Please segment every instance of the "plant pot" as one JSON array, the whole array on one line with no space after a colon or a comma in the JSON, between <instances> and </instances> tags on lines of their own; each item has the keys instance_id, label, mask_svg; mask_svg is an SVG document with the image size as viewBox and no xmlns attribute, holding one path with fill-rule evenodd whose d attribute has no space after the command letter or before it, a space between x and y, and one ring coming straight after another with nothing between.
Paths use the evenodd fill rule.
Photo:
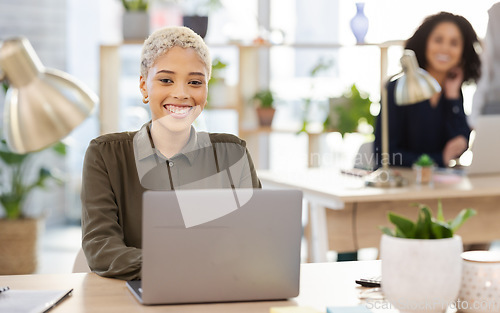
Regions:
<instances>
[{"instance_id":1,"label":"plant pot","mask_svg":"<svg viewBox=\"0 0 500 313\"><path fill-rule=\"evenodd\" d=\"M257 107L257 113L259 121L260 126L269 127L272 125L272 121L275 113L275 109L273 108L263 108L259 107L258 109Z\"/></svg>"},{"instance_id":2,"label":"plant pot","mask_svg":"<svg viewBox=\"0 0 500 313\"><path fill-rule=\"evenodd\" d=\"M422 166L415 164L412 166L415 173L415 183L424 185L429 184L432 182L434 166Z\"/></svg>"},{"instance_id":3,"label":"plant pot","mask_svg":"<svg viewBox=\"0 0 500 313\"><path fill-rule=\"evenodd\" d=\"M208 25L208 16L202 16L194 15L192 16L183 16L183 25L191 29L203 38L206 36Z\"/></svg>"},{"instance_id":4,"label":"plant pot","mask_svg":"<svg viewBox=\"0 0 500 313\"><path fill-rule=\"evenodd\" d=\"M382 279L382 288L385 298L402 313L410 312L415 313L443 313L449 305L453 305L457 298L461 284L462 268L462 262L461 255L463 248L461 237L456 235L452 238L440 239L408 239L389 236L384 234L381 239Z\"/></svg>"},{"instance_id":5,"label":"plant pot","mask_svg":"<svg viewBox=\"0 0 500 313\"><path fill-rule=\"evenodd\" d=\"M37 248L38 229L39 219L15 219L14 220L0 219L0 275L30 274L35 272L37 268Z\"/></svg>"},{"instance_id":6,"label":"plant pot","mask_svg":"<svg viewBox=\"0 0 500 313\"><path fill-rule=\"evenodd\" d=\"M150 32L150 21L148 12L140 11L125 11L122 18L122 26L123 36L124 40L145 40L149 36Z\"/></svg>"}]
</instances>

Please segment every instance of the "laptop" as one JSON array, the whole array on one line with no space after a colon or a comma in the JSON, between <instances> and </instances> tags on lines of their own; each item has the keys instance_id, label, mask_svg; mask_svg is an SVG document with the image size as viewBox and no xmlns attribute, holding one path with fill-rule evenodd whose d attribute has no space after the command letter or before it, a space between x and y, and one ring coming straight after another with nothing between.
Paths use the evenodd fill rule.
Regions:
<instances>
[{"instance_id":1,"label":"laptop","mask_svg":"<svg viewBox=\"0 0 500 313\"><path fill-rule=\"evenodd\" d=\"M483 174L496 174L500 173L500 142L499 138L500 132L500 115L482 115L477 118L477 121L475 131L475 136L472 142L470 149L472 152L472 162L470 166L464 168L464 170L467 175Z\"/></svg>"},{"instance_id":2,"label":"laptop","mask_svg":"<svg viewBox=\"0 0 500 313\"><path fill-rule=\"evenodd\" d=\"M199 303L268 300L277 300L295 297L299 294L300 260L302 229L302 191L296 190L238 189L206 189L202 190L146 191L143 196L143 251L142 280L128 281L127 286L141 304L159 304Z\"/></svg>"}]
</instances>

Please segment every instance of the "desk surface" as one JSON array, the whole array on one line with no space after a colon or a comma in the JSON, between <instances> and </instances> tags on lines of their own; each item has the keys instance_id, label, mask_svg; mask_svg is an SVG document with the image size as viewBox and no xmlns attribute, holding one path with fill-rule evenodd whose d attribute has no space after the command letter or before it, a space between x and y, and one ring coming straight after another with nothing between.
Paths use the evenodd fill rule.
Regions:
<instances>
[{"instance_id":1,"label":"desk surface","mask_svg":"<svg viewBox=\"0 0 500 313\"><path fill-rule=\"evenodd\" d=\"M69 312L73 313L88 312L96 313L103 312L110 313L117 312L202 312L207 313L214 312L221 313L225 312L252 313L269 313L270 307L285 306L308 306L316 309L320 312L326 312L326 306L354 306L360 304L358 294L365 289L355 284L354 280L361 277L372 277L380 274L380 261L362 261L358 262L301 264L300 296L286 301L272 301L210 304L144 306L139 304L127 288L124 281L115 279L103 278L93 273L41 275L24 275L0 276L0 285L8 285L12 289L28 289L32 290L43 289L74 289L72 296L65 300L57 306L50 312Z\"/></svg>"},{"instance_id":2,"label":"desk surface","mask_svg":"<svg viewBox=\"0 0 500 313\"><path fill-rule=\"evenodd\" d=\"M258 175L264 187L272 187L299 189L311 196L330 198L334 197L345 203L356 202L389 201L404 200L413 201L421 199L434 198L453 198L500 195L500 175L463 176L443 174L439 174L440 182L435 182L433 186L422 186L414 183L414 173L409 169L402 169L396 170L409 180L409 185L404 187L390 188L383 188L365 187L363 178L350 175L342 174L337 170L331 169L314 168L301 171L258 171Z\"/></svg>"}]
</instances>

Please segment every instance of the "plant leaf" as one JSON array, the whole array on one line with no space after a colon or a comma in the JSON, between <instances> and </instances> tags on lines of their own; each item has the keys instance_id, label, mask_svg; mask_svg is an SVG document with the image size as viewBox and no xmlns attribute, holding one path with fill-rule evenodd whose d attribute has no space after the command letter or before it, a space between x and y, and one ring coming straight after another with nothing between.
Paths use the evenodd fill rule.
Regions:
<instances>
[{"instance_id":1,"label":"plant leaf","mask_svg":"<svg viewBox=\"0 0 500 313\"><path fill-rule=\"evenodd\" d=\"M449 238L453 237L455 231L467 220L478 213L475 210L470 208L464 209L451 221L445 222L441 200L438 200L438 213L436 219L432 215L432 211L427 205L418 203L412 203L412 206L416 206L419 208L417 221L414 223L408 219L391 212L388 213L388 220L396 226L395 231L392 231L386 227L379 227L384 234L390 235L397 237L416 239L436 239Z\"/></svg>"},{"instance_id":2,"label":"plant leaf","mask_svg":"<svg viewBox=\"0 0 500 313\"><path fill-rule=\"evenodd\" d=\"M426 167L424 166L430 166L434 164L434 162L432 158L430 158L430 156L426 154L422 154L417 160L414 164Z\"/></svg>"},{"instance_id":3,"label":"plant leaf","mask_svg":"<svg viewBox=\"0 0 500 313\"><path fill-rule=\"evenodd\" d=\"M469 208L465 209L463 209L449 224L453 232L454 232L460 227L461 227L464 222L471 217L477 214L477 211L473 209Z\"/></svg>"},{"instance_id":4,"label":"plant leaf","mask_svg":"<svg viewBox=\"0 0 500 313\"><path fill-rule=\"evenodd\" d=\"M65 156L67 153L66 145L60 141L58 142L52 146L53 151L54 151L58 154L62 156Z\"/></svg>"},{"instance_id":5,"label":"plant leaf","mask_svg":"<svg viewBox=\"0 0 500 313\"><path fill-rule=\"evenodd\" d=\"M431 212L429 208L427 206L421 205L420 207L418 220L415 229L415 238L420 239L431 239L432 237Z\"/></svg>"},{"instance_id":6,"label":"plant leaf","mask_svg":"<svg viewBox=\"0 0 500 313\"><path fill-rule=\"evenodd\" d=\"M21 164L23 163L25 159L29 157L29 154L17 154L10 151L2 150L0 150L0 159L8 165L12 165Z\"/></svg>"},{"instance_id":7,"label":"plant leaf","mask_svg":"<svg viewBox=\"0 0 500 313\"><path fill-rule=\"evenodd\" d=\"M445 220L442 207L442 203L440 199L438 201L438 205L437 220L443 222L445 222Z\"/></svg>"},{"instance_id":8,"label":"plant leaf","mask_svg":"<svg viewBox=\"0 0 500 313\"><path fill-rule=\"evenodd\" d=\"M391 212L388 212L388 217L391 223L393 223L396 227L396 234L400 233L403 237L410 238L414 237L415 231L415 224L410 220L406 218Z\"/></svg>"},{"instance_id":9,"label":"plant leaf","mask_svg":"<svg viewBox=\"0 0 500 313\"><path fill-rule=\"evenodd\" d=\"M380 226L379 228L383 233L387 235L392 236L394 237L395 235L393 231L389 228L385 226Z\"/></svg>"},{"instance_id":10,"label":"plant leaf","mask_svg":"<svg viewBox=\"0 0 500 313\"><path fill-rule=\"evenodd\" d=\"M448 223L440 221L436 219L433 219L431 227L432 229L433 237L436 239L450 238L453 237L453 231Z\"/></svg>"},{"instance_id":11,"label":"plant leaf","mask_svg":"<svg viewBox=\"0 0 500 313\"><path fill-rule=\"evenodd\" d=\"M404 238L410 238L412 237L408 237L403 233L402 232L398 227L396 227L395 232L395 237Z\"/></svg>"}]
</instances>

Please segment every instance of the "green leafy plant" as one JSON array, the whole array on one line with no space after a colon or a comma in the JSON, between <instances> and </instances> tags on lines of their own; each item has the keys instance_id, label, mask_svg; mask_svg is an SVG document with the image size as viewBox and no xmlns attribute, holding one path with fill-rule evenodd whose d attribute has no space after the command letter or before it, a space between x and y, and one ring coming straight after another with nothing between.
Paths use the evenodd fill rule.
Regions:
<instances>
[{"instance_id":1,"label":"green leafy plant","mask_svg":"<svg viewBox=\"0 0 500 313\"><path fill-rule=\"evenodd\" d=\"M126 11L147 11L149 3L149 0L122 0L122 3Z\"/></svg>"},{"instance_id":2,"label":"green leafy plant","mask_svg":"<svg viewBox=\"0 0 500 313\"><path fill-rule=\"evenodd\" d=\"M380 227L383 233L390 236L403 238L416 239L436 239L449 238L453 237L455 231L467 220L478 213L475 210L470 208L464 209L452 220L446 221L444 217L441 203L439 200L438 207L437 217L433 217L431 210L427 205L421 204L413 204L419 208L418 218L416 222L411 221L411 220L392 212L388 212L388 218L391 223L395 225L394 231L387 227Z\"/></svg>"},{"instance_id":3,"label":"green leafy plant","mask_svg":"<svg viewBox=\"0 0 500 313\"><path fill-rule=\"evenodd\" d=\"M434 161L433 160L430 156L426 154L422 154L417 160L414 164L419 166L426 167L434 165Z\"/></svg>"},{"instance_id":4,"label":"green leafy plant","mask_svg":"<svg viewBox=\"0 0 500 313\"><path fill-rule=\"evenodd\" d=\"M266 89L258 92L254 95L252 99L258 101L259 103L259 107L264 108L273 108L274 106L274 97L273 93L270 89Z\"/></svg>"},{"instance_id":5,"label":"green leafy plant","mask_svg":"<svg viewBox=\"0 0 500 313\"><path fill-rule=\"evenodd\" d=\"M337 105L332 108L324 122L323 125L325 131L337 131L342 134L356 132L360 123L366 123L374 127L376 117L371 114L370 109L372 102L369 98L368 94L360 91L354 83L348 92L346 92L341 98L336 99Z\"/></svg>"},{"instance_id":6,"label":"green leafy plant","mask_svg":"<svg viewBox=\"0 0 500 313\"><path fill-rule=\"evenodd\" d=\"M9 150L5 140L0 140L0 158L1 162L0 171L0 201L5 211L5 215L7 219L17 219L23 217L23 206L24 202L32 191L37 188L45 188L49 180L53 180L58 183L62 183L62 179L53 174L50 170L42 166L38 170L34 176L34 180L32 174L37 171L33 167L33 159L37 154L37 152L25 154L17 154ZM60 155L66 155L66 146L60 142L49 148Z\"/></svg>"}]
</instances>

